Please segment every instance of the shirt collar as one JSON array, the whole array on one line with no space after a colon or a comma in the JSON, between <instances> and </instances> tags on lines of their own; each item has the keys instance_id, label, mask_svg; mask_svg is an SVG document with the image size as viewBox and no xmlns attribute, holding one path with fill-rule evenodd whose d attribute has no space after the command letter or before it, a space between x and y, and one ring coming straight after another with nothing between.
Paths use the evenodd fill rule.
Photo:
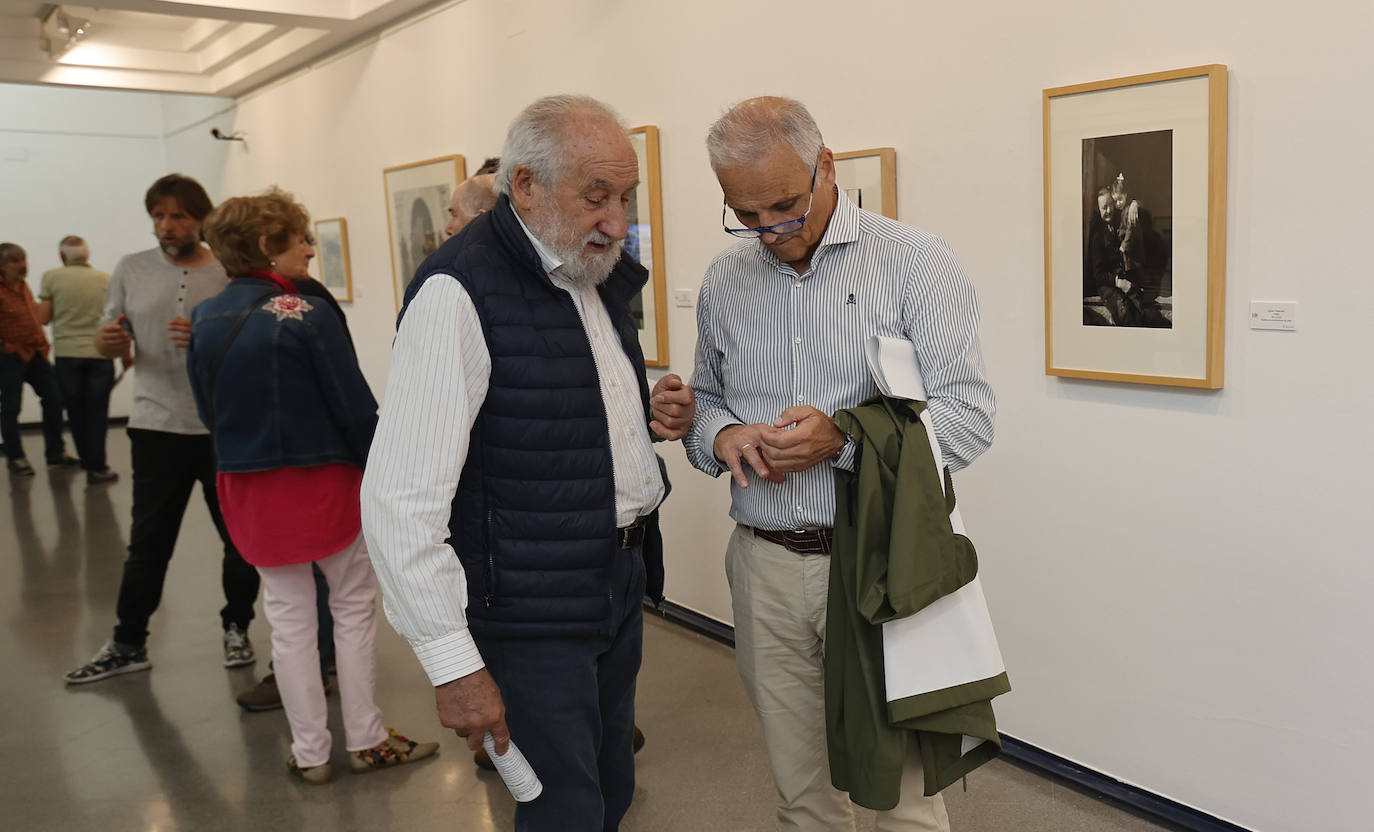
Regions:
<instances>
[{"instance_id":1,"label":"shirt collar","mask_svg":"<svg viewBox=\"0 0 1374 832\"><path fill-rule=\"evenodd\" d=\"M827 227L812 259L812 268L825 250L831 246L855 242L859 239L859 217L861 209L849 199L843 190L836 187L836 202ZM785 265L760 241L756 243L756 249L763 258L780 269Z\"/></svg>"},{"instance_id":2,"label":"shirt collar","mask_svg":"<svg viewBox=\"0 0 1374 832\"><path fill-rule=\"evenodd\" d=\"M523 231L529 239L540 259L546 273L551 275L555 270L562 266L564 261L559 257L536 236L532 232L525 223L512 202L511 211Z\"/></svg>"},{"instance_id":3,"label":"shirt collar","mask_svg":"<svg viewBox=\"0 0 1374 832\"><path fill-rule=\"evenodd\" d=\"M243 276L248 278L260 280L274 285L284 292L292 294L299 294L300 290L290 281L271 271L260 269L251 269L248 274Z\"/></svg>"}]
</instances>

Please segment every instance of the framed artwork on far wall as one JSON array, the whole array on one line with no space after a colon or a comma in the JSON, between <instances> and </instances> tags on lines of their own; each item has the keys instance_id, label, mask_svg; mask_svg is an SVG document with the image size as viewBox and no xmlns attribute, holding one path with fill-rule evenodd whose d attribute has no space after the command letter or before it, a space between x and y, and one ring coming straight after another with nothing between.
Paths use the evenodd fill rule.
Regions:
<instances>
[{"instance_id":1,"label":"framed artwork on far wall","mask_svg":"<svg viewBox=\"0 0 1374 832\"><path fill-rule=\"evenodd\" d=\"M893 219L897 219L897 203L895 161L895 150L890 147L834 153L837 187L846 193L850 200L860 207Z\"/></svg>"},{"instance_id":2,"label":"framed artwork on far wall","mask_svg":"<svg viewBox=\"0 0 1374 832\"><path fill-rule=\"evenodd\" d=\"M420 263L443 242L448 208L453 191L466 176L464 156L451 155L383 169L394 294L398 313L406 289Z\"/></svg>"},{"instance_id":3,"label":"framed artwork on far wall","mask_svg":"<svg viewBox=\"0 0 1374 832\"><path fill-rule=\"evenodd\" d=\"M1046 374L1064 377L1209 389L1223 386L1225 278L1227 131L1227 68L1210 65L1043 90L1046 337Z\"/></svg>"},{"instance_id":4,"label":"framed artwork on far wall","mask_svg":"<svg viewBox=\"0 0 1374 832\"><path fill-rule=\"evenodd\" d=\"M629 131L631 142L635 149L639 164L639 184L627 210L628 235L624 249L649 271L649 281L632 305L631 311L637 327L646 367L665 367L669 365L666 290L658 128L654 126L641 126Z\"/></svg>"},{"instance_id":5,"label":"framed artwork on far wall","mask_svg":"<svg viewBox=\"0 0 1374 832\"><path fill-rule=\"evenodd\" d=\"M321 282L339 302L353 302L353 290L346 218L342 218L319 219L315 223L316 252Z\"/></svg>"}]
</instances>

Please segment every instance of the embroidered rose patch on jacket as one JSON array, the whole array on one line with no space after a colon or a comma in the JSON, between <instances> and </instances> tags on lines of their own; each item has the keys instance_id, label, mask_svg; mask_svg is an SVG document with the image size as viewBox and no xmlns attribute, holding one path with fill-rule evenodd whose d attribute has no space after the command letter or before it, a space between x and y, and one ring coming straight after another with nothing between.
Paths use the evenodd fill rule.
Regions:
<instances>
[{"instance_id":1,"label":"embroidered rose patch on jacket","mask_svg":"<svg viewBox=\"0 0 1374 832\"><path fill-rule=\"evenodd\" d=\"M276 316L276 320L279 322L287 318L302 320L302 313L312 311L314 307L303 298L297 295L284 295L277 295L262 308L266 311L273 312Z\"/></svg>"}]
</instances>

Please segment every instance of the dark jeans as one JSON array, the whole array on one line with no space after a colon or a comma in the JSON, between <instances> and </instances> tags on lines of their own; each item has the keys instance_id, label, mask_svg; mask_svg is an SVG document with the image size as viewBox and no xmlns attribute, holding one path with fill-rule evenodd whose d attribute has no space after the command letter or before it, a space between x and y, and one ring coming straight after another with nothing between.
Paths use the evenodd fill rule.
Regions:
<instances>
[{"instance_id":1,"label":"dark jeans","mask_svg":"<svg viewBox=\"0 0 1374 832\"><path fill-rule=\"evenodd\" d=\"M328 671L335 663L335 654L333 636L333 620L329 605L329 587L324 575L317 564L312 564L312 571L317 591L318 643L322 677L327 676Z\"/></svg>"},{"instance_id":2,"label":"dark jeans","mask_svg":"<svg viewBox=\"0 0 1374 832\"><path fill-rule=\"evenodd\" d=\"M29 384L41 401L46 459L50 462L59 460L64 454L61 419L62 403L52 367L43 355L37 353L27 363L14 353L0 354L0 439L3 443L6 456L11 462L26 458L20 439L19 421L24 383Z\"/></svg>"},{"instance_id":3,"label":"dark jeans","mask_svg":"<svg viewBox=\"0 0 1374 832\"><path fill-rule=\"evenodd\" d=\"M58 357L55 361L56 374L64 405L67 411L74 443L84 469L99 472L106 469L106 438L109 402L115 376L113 360L97 358L70 358Z\"/></svg>"},{"instance_id":4,"label":"dark jeans","mask_svg":"<svg viewBox=\"0 0 1374 832\"><path fill-rule=\"evenodd\" d=\"M166 571L174 549L182 519L195 483L199 480L209 511L223 543L221 577L226 604L220 612L222 627L235 624L245 631L254 615L253 607L260 587L257 570L242 559L232 543L220 511L215 486L215 463L212 441L209 435L186 435L130 428L133 475L133 502L128 559L125 564L117 604L118 623L114 631L114 640L123 645L139 646L146 642L148 621L160 603Z\"/></svg>"},{"instance_id":5,"label":"dark jeans","mask_svg":"<svg viewBox=\"0 0 1374 832\"><path fill-rule=\"evenodd\" d=\"M543 783L541 797L515 807L515 827L518 832L600 832L617 829L631 802L634 790L633 732L636 676L640 667L643 638L642 604L645 582L643 559L639 548L621 551L611 571L612 634L594 637L558 639L476 639L479 650L502 695L511 736Z\"/></svg>"}]
</instances>

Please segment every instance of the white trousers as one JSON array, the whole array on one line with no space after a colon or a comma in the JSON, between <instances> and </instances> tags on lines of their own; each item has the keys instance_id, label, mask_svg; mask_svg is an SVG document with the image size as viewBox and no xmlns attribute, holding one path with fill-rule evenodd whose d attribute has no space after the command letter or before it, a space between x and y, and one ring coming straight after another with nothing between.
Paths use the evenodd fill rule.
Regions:
<instances>
[{"instance_id":1,"label":"white trousers","mask_svg":"<svg viewBox=\"0 0 1374 832\"><path fill-rule=\"evenodd\" d=\"M316 589L310 562L277 567L258 567L262 582L265 614L270 624L274 670L292 736L291 749L299 766L305 768L328 762L333 741L327 726L327 708L318 655ZM334 638L339 689L347 749L352 752L374 747L388 738L381 714L374 702L375 664L374 659L376 582L362 533L342 551L316 561L330 588L329 606L334 620Z\"/></svg>"},{"instance_id":2,"label":"white trousers","mask_svg":"<svg viewBox=\"0 0 1374 832\"><path fill-rule=\"evenodd\" d=\"M759 716L780 802L778 813L781 829L826 832L856 828L849 796L831 786L826 743L823 658L830 562L828 556L800 555L755 536L747 527L738 526L731 536L726 553L726 571L732 594L737 664L742 681ZM897 807L877 815L877 829L882 832L949 831L949 823L942 797L924 797L923 772L916 743L911 743L911 752L901 777L901 798Z\"/></svg>"}]
</instances>

